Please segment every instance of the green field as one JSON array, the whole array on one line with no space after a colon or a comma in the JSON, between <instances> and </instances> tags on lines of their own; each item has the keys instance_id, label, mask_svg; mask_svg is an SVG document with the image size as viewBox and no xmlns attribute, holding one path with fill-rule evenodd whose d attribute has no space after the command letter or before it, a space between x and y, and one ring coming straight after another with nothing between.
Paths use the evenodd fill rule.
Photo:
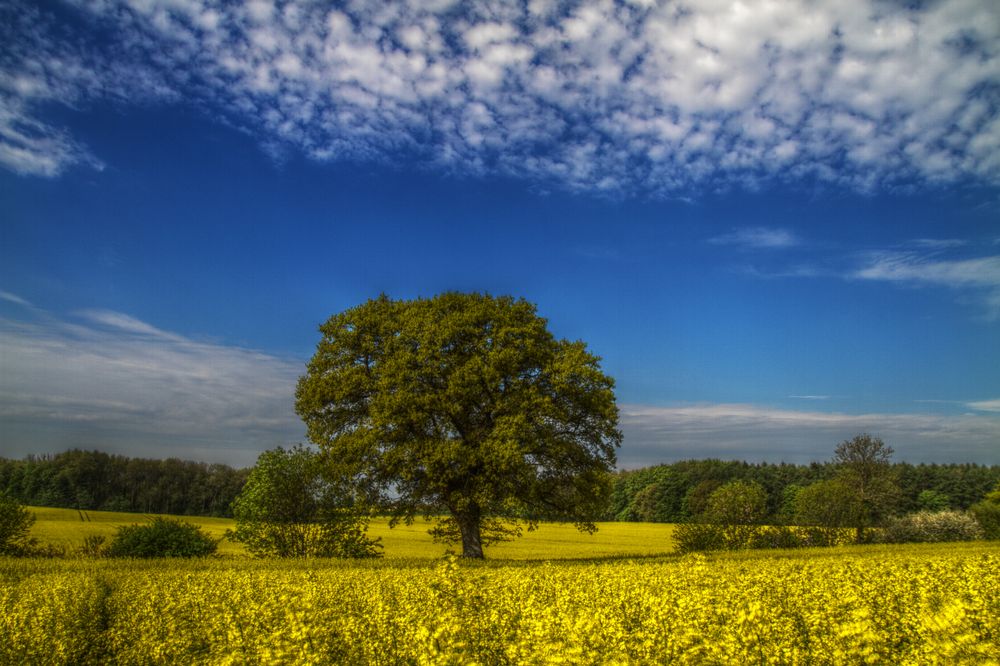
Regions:
<instances>
[{"instance_id":1,"label":"green field","mask_svg":"<svg viewBox=\"0 0 1000 666\"><path fill-rule=\"evenodd\" d=\"M571 524L545 523L515 541L486 547L486 556L491 559L512 560L582 559L616 557L642 557L668 554L673 551L672 526L652 523L598 523L598 531L593 535L581 533ZM87 536L103 534L109 541L119 526L148 521L152 515L37 507L28 507L37 516L31 534L41 542L70 550L79 548ZM406 558L435 559L445 554L447 546L433 542L427 531L429 525L423 521L389 528L387 518L372 520L369 531L370 536L381 538L385 557L393 559ZM233 526L232 519L182 516L172 516L200 526L214 537L220 538L219 553L223 555L247 555L242 546L223 538L225 531Z\"/></svg>"}]
</instances>

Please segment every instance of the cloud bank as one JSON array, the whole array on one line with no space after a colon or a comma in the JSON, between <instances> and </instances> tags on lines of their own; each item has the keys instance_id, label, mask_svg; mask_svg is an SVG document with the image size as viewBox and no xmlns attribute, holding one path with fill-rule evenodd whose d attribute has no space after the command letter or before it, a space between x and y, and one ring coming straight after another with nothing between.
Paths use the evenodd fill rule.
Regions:
<instances>
[{"instance_id":1,"label":"cloud bank","mask_svg":"<svg viewBox=\"0 0 1000 666\"><path fill-rule=\"evenodd\" d=\"M300 440L305 432L293 409L294 386L303 364L244 348L200 342L161 330L125 314L103 310L82 312L74 320L57 320L45 315L35 322L0 319L0 455L18 457L31 453L55 452L73 447L96 448L141 457L177 457L251 465L260 451Z\"/></svg>"},{"instance_id":2,"label":"cloud bank","mask_svg":"<svg viewBox=\"0 0 1000 666\"><path fill-rule=\"evenodd\" d=\"M630 468L677 460L711 458L798 463L829 460L837 444L864 431L879 436L896 451L894 459L909 462L974 462L982 464L1000 464L1000 414L997 400L975 403L983 413L958 415L920 414L852 414L781 409L741 404L709 404L669 406L621 405L621 419L625 442L619 454L619 466Z\"/></svg>"},{"instance_id":3,"label":"cloud bank","mask_svg":"<svg viewBox=\"0 0 1000 666\"><path fill-rule=\"evenodd\" d=\"M293 149L314 160L395 162L464 175L502 174L570 190L680 197L682 192L758 187L777 181L826 183L857 190L968 181L1000 183L1000 23L990 0L947 0L925 3L815 1L799 2L697 0L687 3L597 0L582 2L424 1L319 3L195 0L72 0L48 14L16 1L4 11L0 85L0 164L22 175L55 176L76 164L101 165L95 152L45 116L45 108L182 101L249 133L276 155Z\"/></svg>"}]
</instances>

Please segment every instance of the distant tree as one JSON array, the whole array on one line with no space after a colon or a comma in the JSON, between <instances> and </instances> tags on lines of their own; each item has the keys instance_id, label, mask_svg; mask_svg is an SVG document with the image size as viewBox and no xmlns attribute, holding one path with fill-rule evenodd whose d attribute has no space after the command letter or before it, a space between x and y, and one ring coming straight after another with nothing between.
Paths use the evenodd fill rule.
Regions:
<instances>
[{"instance_id":1,"label":"distant tree","mask_svg":"<svg viewBox=\"0 0 1000 666\"><path fill-rule=\"evenodd\" d=\"M334 316L320 328L323 336L296 393L296 410L306 423L310 440L332 455L341 473L373 503L389 510L395 520L411 521L415 516L447 514L459 530L464 557L483 558L482 524L488 517L572 520L581 530L596 530L593 521L606 512L616 448L621 440L612 379L601 371L598 358L587 351L584 343L556 339L530 302L475 293L447 293L428 299L395 301L383 296Z\"/></svg>"},{"instance_id":2,"label":"distant tree","mask_svg":"<svg viewBox=\"0 0 1000 666\"><path fill-rule=\"evenodd\" d=\"M767 493L761 485L755 482L733 481L719 487L710 496L700 522L722 526L722 533L727 547L731 549L747 547L756 529L764 520L767 514Z\"/></svg>"},{"instance_id":3,"label":"distant tree","mask_svg":"<svg viewBox=\"0 0 1000 666\"><path fill-rule=\"evenodd\" d=\"M367 519L354 510L352 497L342 484L335 483L328 472L329 466L320 453L300 445L287 450L280 447L261 453L242 491L232 504L236 527L226 535L244 544L251 553L260 556L295 557L370 557L379 555L377 542L366 537Z\"/></svg>"},{"instance_id":4,"label":"distant tree","mask_svg":"<svg viewBox=\"0 0 1000 666\"><path fill-rule=\"evenodd\" d=\"M811 540L817 545L832 545L840 541L842 532L847 528L856 528L863 519L863 509L857 494L841 481L834 479L814 483L801 489L796 493L793 517L793 522L798 526L811 528Z\"/></svg>"},{"instance_id":5,"label":"distant tree","mask_svg":"<svg viewBox=\"0 0 1000 666\"><path fill-rule=\"evenodd\" d=\"M843 442L835 449L834 463L837 470L836 479L851 492L859 507L859 514L854 525L856 542L861 543L865 538L865 529L881 522L890 514L899 498L899 492L890 463L893 450L879 438L866 434L861 434Z\"/></svg>"},{"instance_id":6,"label":"distant tree","mask_svg":"<svg viewBox=\"0 0 1000 666\"><path fill-rule=\"evenodd\" d=\"M986 495L983 500L971 506L970 511L981 526L983 530L985 537L989 539L1000 539L1000 483L998 483L995 489Z\"/></svg>"},{"instance_id":7,"label":"distant tree","mask_svg":"<svg viewBox=\"0 0 1000 666\"><path fill-rule=\"evenodd\" d=\"M136 524L119 527L114 537L104 552L107 556L123 558L199 557L210 555L217 550L217 541L196 525L182 521L157 516L148 524Z\"/></svg>"},{"instance_id":8,"label":"distant tree","mask_svg":"<svg viewBox=\"0 0 1000 666\"><path fill-rule=\"evenodd\" d=\"M18 501L6 493L0 493L0 554L21 554L33 545L28 535L36 517Z\"/></svg>"},{"instance_id":9,"label":"distant tree","mask_svg":"<svg viewBox=\"0 0 1000 666\"><path fill-rule=\"evenodd\" d=\"M917 500L918 507L922 511L943 511L950 508L950 498L945 493L931 489L921 491L918 495Z\"/></svg>"},{"instance_id":10,"label":"distant tree","mask_svg":"<svg viewBox=\"0 0 1000 666\"><path fill-rule=\"evenodd\" d=\"M717 479L705 479L690 487L685 494L683 501L683 506L687 516L692 517L700 516L706 511L710 497L716 490L722 486L724 482Z\"/></svg>"}]
</instances>

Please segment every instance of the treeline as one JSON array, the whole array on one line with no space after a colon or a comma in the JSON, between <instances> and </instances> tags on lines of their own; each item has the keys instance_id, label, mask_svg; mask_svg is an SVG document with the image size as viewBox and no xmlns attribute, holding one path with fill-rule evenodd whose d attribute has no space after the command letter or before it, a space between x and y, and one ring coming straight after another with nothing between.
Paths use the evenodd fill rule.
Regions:
<instances>
[{"instance_id":1,"label":"treeline","mask_svg":"<svg viewBox=\"0 0 1000 666\"><path fill-rule=\"evenodd\" d=\"M94 451L73 450L53 455L29 456L21 460L0 459L0 490L28 505L115 511L232 517L231 503L241 491L251 470L171 458L163 460L133 458ZM680 523L704 512L711 493L730 481L756 482L766 490L769 522L788 522L799 490L814 483L835 478L836 470L834 463L814 463L807 465L738 462L709 459L684 461L616 473L611 499L604 520ZM971 464L922 464L896 463L891 466L893 478L900 491L892 513L905 514L924 509L967 509L1000 483L1000 467Z\"/></svg>"},{"instance_id":2,"label":"treeline","mask_svg":"<svg viewBox=\"0 0 1000 666\"><path fill-rule=\"evenodd\" d=\"M235 469L226 465L186 461L173 458L162 460L135 458L92 451L73 450L53 455L29 456L21 460L0 459L0 490L28 505L113 511L186 515L232 517L231 504L243 487L249 473L249 469Z\"/></svg>"},{"instance_id":3,"label":"treeline","mask_svg":"<svg viewBox=\"0 0 1000 666\"><path fill-rule=\"evenodd\" d=\"M833 463L813 463L806 465L755 463L709 459L684 461L617 473L607 520L678 523L702 514L712 493L725 484L734 481L756 482L766 490L768 522L786 523L794 509L794 502L798 491L814 483L834 479L837 470ZM891 513L904 514L924 509L946 509L965 510L980 500L1000 482L1000 467L971 464L924 464L896 463L891 465L891 474L900 492Z\"/></svg>"}]
</instances>

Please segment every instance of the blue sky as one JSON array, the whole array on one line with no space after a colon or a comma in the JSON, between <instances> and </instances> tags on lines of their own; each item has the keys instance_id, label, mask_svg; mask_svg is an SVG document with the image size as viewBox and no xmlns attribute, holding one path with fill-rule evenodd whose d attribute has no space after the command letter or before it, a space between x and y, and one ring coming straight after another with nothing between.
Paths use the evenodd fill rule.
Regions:
<instances>
[{"instance_id":1,"label":"blue sky","mask_svg":"<svg viewBox=\"0 0 1000 666\"><path fill-rule=\"evenodd\" d=\"M0 454L12 457L82 446L126 454L251 464L260 450L303 439L291 395L327 316L381 293L404 299L454 289L520 295L535 303L557 336L585 340L615 379L625 437L618 459L623 468L694 457L801 462L828 459L837 443L862 431L881 435L901 460L1000 463L1000 15L988 0L893 3L568 2L222 3L211 0L76 0L0 4Z\"/></svg>"}]
</instances>

